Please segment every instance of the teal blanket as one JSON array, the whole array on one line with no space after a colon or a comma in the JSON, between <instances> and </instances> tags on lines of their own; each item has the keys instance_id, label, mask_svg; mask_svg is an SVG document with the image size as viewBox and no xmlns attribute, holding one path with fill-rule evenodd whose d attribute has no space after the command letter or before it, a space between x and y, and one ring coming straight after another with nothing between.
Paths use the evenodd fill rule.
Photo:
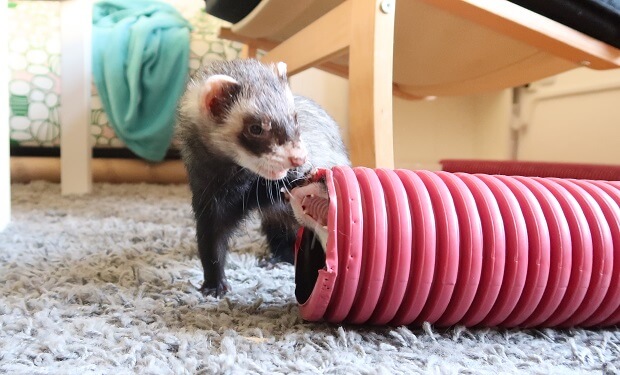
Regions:
<instances>
[{"instance_id":1,"label":"teal blanket","mask_svg":"<svg viewBox=\"0 0 620 375\"><path fill-rule=\"evenodd\" d=\"M94 81L109 121L118 137L137 155L150 161L162 161L172 141L176 103L182 94L188 76L190 34L191 26L171 5L151 0L104 0L95 4L93 11L93 40L92 49Z\"/></svg>"}]
</instances>

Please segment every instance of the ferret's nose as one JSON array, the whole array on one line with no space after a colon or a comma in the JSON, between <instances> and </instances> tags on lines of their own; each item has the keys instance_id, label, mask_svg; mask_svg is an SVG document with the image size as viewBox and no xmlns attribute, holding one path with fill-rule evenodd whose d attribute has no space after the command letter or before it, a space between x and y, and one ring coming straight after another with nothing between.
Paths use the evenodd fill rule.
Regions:
<instances>
[{"instance_id":1,"label":"ferret's nose","mask_svg":"<svg viewBox=\"0 0 620 375\"><path fill-rule=\"evenodd\" d=\"M293 156L289 157L289 159L290 162L293 167L298 167L304 165L306 161L306 157L304 156Z\"/></svg>"}]
</instances>

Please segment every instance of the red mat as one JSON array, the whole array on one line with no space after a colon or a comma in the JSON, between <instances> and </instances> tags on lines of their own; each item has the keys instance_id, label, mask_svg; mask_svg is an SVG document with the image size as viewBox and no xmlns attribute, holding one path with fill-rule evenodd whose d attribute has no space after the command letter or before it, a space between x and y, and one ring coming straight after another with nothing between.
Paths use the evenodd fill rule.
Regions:
<instances>
[{"instance_id":1,"label":"red mat","mask_svg":"<svg viewBox=\"0 0 620 375\"><path fill-rule=\"evenodd\" d=\"M522 161L472 160L474 159L445 159L440 161L443 170L449 172L478 173L496 175L494 174L513 176L546 177L569 178L595 180L620 181L620 165L589 164L575 163L544 162Z\"/></svg>"}]
</instances>

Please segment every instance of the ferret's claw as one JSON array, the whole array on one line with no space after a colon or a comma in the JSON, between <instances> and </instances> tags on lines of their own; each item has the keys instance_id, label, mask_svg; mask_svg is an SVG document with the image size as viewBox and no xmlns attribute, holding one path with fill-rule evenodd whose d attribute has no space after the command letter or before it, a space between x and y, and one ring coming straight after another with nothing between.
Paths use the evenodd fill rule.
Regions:
<instances>
[{"instance_id":1,"label":"ferret's claw","mask_svg":"<svg viewBox=\"0 0 620 375\"><path fill-rule=\"evenodd\" d=\"M282 197L285 201L290 202L291 200L291 195L288 190L284 189L286 188L281 188L280 191Z\"/></svg>"},{"instance_id":2,"label":"ferret's claw","mask_svg":"<svg viewBox=\"0 0 620 375\"><path fill-rule=\"evenodd\" d=\"M205 297L210 296L217 298L224 296L230 289L228 282L224 279L214 286L207 285L206 281L201 285L200 291Z\"/></svg>"}]
</instances>

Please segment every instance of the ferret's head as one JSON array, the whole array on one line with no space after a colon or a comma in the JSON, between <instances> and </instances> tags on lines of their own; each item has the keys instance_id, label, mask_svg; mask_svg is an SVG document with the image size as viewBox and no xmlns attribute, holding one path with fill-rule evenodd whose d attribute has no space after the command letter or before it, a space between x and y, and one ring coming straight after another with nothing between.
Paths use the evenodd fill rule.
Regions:
<instances>
[{"instance_id":1,"label":"ferret's head","mask_svg":"<svg viewBox=\"0 0 620 375\"><path fill-rule=\"evenodd\" d=\"M269 180L277 180L286 177L289 170L300 167L306 163L307 151L302 141L293 96L286 77L286 64L282 63L266 65L254 60L236 60L221 63L212 67L193 79L181 103L180 112L195 126L202 141L207 147L221 155L229 158L239 165Z\"/></svg>"}]
</instances>

